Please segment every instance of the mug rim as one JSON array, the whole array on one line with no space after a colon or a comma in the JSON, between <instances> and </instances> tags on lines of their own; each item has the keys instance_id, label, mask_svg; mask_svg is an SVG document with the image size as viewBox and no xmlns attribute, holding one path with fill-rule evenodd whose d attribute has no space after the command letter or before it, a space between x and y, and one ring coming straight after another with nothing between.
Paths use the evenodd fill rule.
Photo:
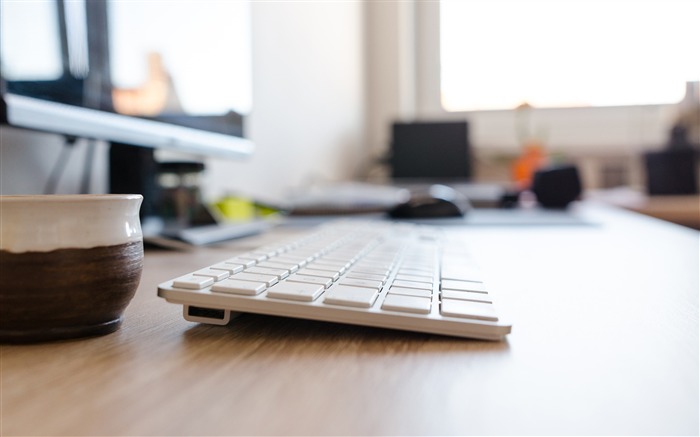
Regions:
<instances>
[{"instance_id":1,"label":"mug rim","mask_svg":"<svg viewBox=\"0 0 700 437\"><path fill-rule=\"evenodd\" d=\"M22 194L18 195L0 195L0 202L9 202L13 203L18 202L67 202L65 201L76 202L103 201L118 200L134 200L143 199L143 196L139 194L28 194L30 195Z\"/></svg>"}]
</instances>

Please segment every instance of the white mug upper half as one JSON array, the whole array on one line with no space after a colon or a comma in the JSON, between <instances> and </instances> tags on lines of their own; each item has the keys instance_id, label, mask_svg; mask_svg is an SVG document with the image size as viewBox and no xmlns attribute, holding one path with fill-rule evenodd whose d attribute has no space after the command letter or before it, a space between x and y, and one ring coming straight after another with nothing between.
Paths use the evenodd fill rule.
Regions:
<instances>
[{"instance_id":1,"label":"white mug upper half","mask_svg":"<svg viewBox=\"0 0 700 437\"><path fill-rule=\"evenodd\" d=\"M89 248L101 246L110 246L138 241L143 238L139 217L140 206L143 199L142 195L126 194L114 194L98 195L86 194L84 195L32 195L0 196L0 250L16 253L31 252L46 252L58 249L79 248Z\"/></svg>"}]
</instances>

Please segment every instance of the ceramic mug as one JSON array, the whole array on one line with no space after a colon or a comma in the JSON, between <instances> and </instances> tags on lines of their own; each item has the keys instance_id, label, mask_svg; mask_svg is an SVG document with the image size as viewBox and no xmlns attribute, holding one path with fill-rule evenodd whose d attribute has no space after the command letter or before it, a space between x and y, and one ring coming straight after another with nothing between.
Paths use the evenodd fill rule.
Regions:
<instances>
[{"instance_id":1,"label":"ceramic mug","mask_svg":"<svg viewBox=\"0 0 700 437\"><path fill-rule=\"evenodd\" d=\"M136 292L143 267L143 239L139 217L142 195L20 195L16 196L0 196L0 342L31 342L100 335L116 331L121 324L124 311Z\"/></svg>"}]
</instances>

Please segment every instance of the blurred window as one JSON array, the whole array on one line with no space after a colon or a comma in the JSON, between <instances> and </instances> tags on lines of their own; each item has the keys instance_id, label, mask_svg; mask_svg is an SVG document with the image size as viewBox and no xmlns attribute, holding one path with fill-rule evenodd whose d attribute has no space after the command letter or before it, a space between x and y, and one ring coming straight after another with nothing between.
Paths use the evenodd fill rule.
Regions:
<instances>
[{"instance_id":1,"label":"blurred window","mask_svg":"<svg viewBox=\"0 0 700 437\"><path fill-rule=\"evenodd\" d=\"M165 105L165 112L180 112L191 115L205 115L222 114L232 110L242 114L250 113L252 105L251 5L249 1L193 0L161 1L120 1L112 0L108 4L110 34L111 80L123 96L118 98L138 105L155 106L143 112L157 111L160 106ZM162 104L157 101L166 99ZM159 94L168 95L161 98ZM133 97L128 99L124 95Z\"/></svg>"},{"instance_id":2,"label":"blurred window","mask_svg":"<svg viewBox=\"0 0 700 437\"><path fill-rule=\"evenodd\" d=\"M6 80L55 80L61 77L63 73L58 23L58 10L54 0L34 0L32 1L0 1L0 35L2 75ZM30 27L26 23L35 23ZM26 55L31 52L31 56Z\"/></svg>"},{"instance_id":3,"label":"blurred window","mask_svg":"<svg viewBox=\"0 0 700 437\"><path fill-rule=\"evenodd\" d=\"M441 102L447 111L461 111L515 108L524 103L537 107L582 107L676 103L684 97L686 81L700 81L700 0L567 0L563 1L529 0L442 0L440 6Z\"/></svg>"}]
</instances>

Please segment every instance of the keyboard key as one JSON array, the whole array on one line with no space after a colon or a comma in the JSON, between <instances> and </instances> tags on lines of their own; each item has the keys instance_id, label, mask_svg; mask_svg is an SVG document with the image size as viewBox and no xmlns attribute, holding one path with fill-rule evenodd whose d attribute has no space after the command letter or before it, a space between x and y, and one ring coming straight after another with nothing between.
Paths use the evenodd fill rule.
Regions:
<instances>
[{"instance_id":1,"label":"keyboard key","mask_svg":"<svg viewBox=\"0 0 700 437\"><path fill-rule=\"evenodd\" d=\"M338 280L340 276L337 272L326 271L309 268L307 267L298 271L299 274L310 276L318 276L322 277L329 278L334 281Z\"/></svg>"},{"instance_id":2,"label":"keyboard key","mask_svg":"<svg viewBox=\"0 0 700 437\"><path fill-rule=\"evenodd\" d=\"M498 319L493 305L479 302L474 302L462 300L443 299L441 303L441 315L447 316L476 319L496 322Z\"/></svg>"},{"instance_id":3,"label":"keyboard key","mask_svg":"<svg viewBox=\"0 0 700 437\"><path fill-rule=\"evenodd\" d=\"M303 301L312 301L322 294L325 289L323 285L312 284L306 283L285 281L274 286L268 290L267 296L273 298Z\"/></svg>"},{"instance_id":4,"label":"keyboard key","mask_svg":"<svg viewBox=\"0 0 700 437\"><path fill-rule=\"evenodd\" d=\"M242 272L244 269L243 265L229 263L224 261L223 263L219 263L211 266L210 269L226 271L231 275Z\"/></svg>"},{"instance_id":5,"label":"keyboard key","mask_svg":"<svg viewBox=\"0 0 700 437\"><path fill-rule=\"evenodd\" d=\"M250 273L245 272L243 273L239 273L231 277L230 279L233 279L247 281L260 282L265 283L268 287L280 282L277 276L266 275L262 274Z\"/></svg>"},{"instance_id":6,"label":"keyboard key","mask_svg":"<svg viewBox=\"0 0 700 437\"><path fill-rule=\"evenodd\" d=\"M209 268L205 268L207 269L202 269L197 271L192 274L198 276L204 276L213 278L216 282L227 278L230 276L230 272L226 270L220 270Z\"/></svg>"},{"instance_id":7,"label":"keyboard key","mask_svg":"<svg viewBox=\"0 0 700 437\"><path fill-rule=\"evenodd\" d=\"M335 266L320 264L318 262L314 262L309 264L308 268L315 270L322 271L324 271L336 273L339 275L343 274L345 270L345 268L341 266Z\"/></svg>"},{"instance_id":8,"label":"keyboard key","mask_svg":"<svg viewBox=\"0 0 700 437\"><path fill-rule=\"evenodd\" d=\"M466 281L449 280L443 279L441 282L441 289L444 290L470 291L473 292L486 293L487 291L485 286L482 282Z\"/></svg>"},{"instance_id":9,"label":"keyboard key","mask_svg":"<svg viewBox=\"0 0 700 437\"><path fill-rule=\"evenodd\" d=\"M283 269L275 269L255 266L245 270L245 273L250 273L254 274L267 275L275 276L279 280L283 279L289 276L289 270Z\"/></svg>"},{"instance_id":10,"label":"keyboard key","mask_svg":"<svg viewBox=\"0 0 700 437\"><path fill-rule=\"evenodd\" d=\"M351 286L335 285L326 292L323 302L327 304L333 304L337 305L370 308L378 296L378 290L371 288L355 287Z\"/></svg>"},{"instance_id":11,"label":"keyboard key","mask_svg":"<svg viewBox=\"0 0 700 437\"><path fill-rule=\"evenodd\" d=\"M279 256L270 261L271 262L292 266L296 266L297 269L306 265L307 263L306 258L297 257Z\"/></svg>"},{"instance_id":12,"label":"keyboard key","mask_svg":"<svg viewBox=\"0 0 700 437\"><path fill-rule=\"evenodd\" d=\"M383 284L386 280L388 275L383 275L364 273L351 271L346 274L345 278L350 278L370 280L379 281Z\"/></svg>"},{"instance_id":13,"label":"keyboard key","mask_svg":"<svg viewBox=\"0 0 700 437\"><path fill-rule=\"evenodd\" d=\"M295 274L287 278L286 282L297 282L315 284L322 285L326 288L330 287L334 281L330 278L315 276L310 276L299 274Z\"/></svg>"},{"instance_id":14,"label":"keyboard key","mask_svg":"<svg viewBox=\"0 0 700 437\"><path fill-rule=\"evenodd\" d=\"M424 282L409 281L395 280L392 284L392 286L407 288L427 289L432 291L433 287L432 283Z\"/></svg>"},{"instance_id":15,"label":"keyboard key","mask_svg":"<svg viewBox=\"0 0 700 437\"><path fill-rule=\"evenodd\" d=\"M257 261L250 259L245 259L237 257L235 257L229 259L225 261L225 263L236 264L243 265L241 266L247 267L251 267L255 265Z\"/></svg>"},{"instance_id":16,"label":"keyboard key","mask_svg":"<svg viewBox=\"0 0 700 437\"><path fill-rule=\"evenodd\" d=\"M207 287L215 283L212 277L201 276L187 275L173 280L173 287L199 290Z\"/></svg>"},{"instance_id":17,"label":"keyboard key","mask_svg":"<svg viewBox=\"0 0 700 437\"><path fill-rule=\"evenodd\" d=\"M332 255L328 255L315 261L314 264L320 264L332 266L340 268L341 267L348 267L351 263L349 257L333 257Z\"/></svg>"},{"instance_id":18,"label":"keyboard key","mask_svg":"<svg viewBox=\"0 0 700 437\"><path fill-rule=\"evenodd\" d=\"M263 282L257 282L233 279L227 279L213 285L211 289L214 292L219 292L246 295L256 295L267 289L267 284Z\"/></svg>"},{"instance_id":19,"label":"keyboard key","mask_svg":"<svg viewBox=\"0 0 700 437\"><path fill-rule=\"evenodd\" d=\"M431 299L423 297L409 296L397 294L388 294L385 298L381 308L384 310L389 310L414 313L422 314L426 314L430 313L431 303Z\"/></svg>"},{"instance_id":20,"label":"keyboard key","mask_svg":"<svg viewBox=\"0 0 700 437\"><path fill-rule=\"evenodd\" d=\"M403 280L410 281L423 282L432 283L433 279L433 275L413 275L401 274L397 274L395 278L397 280Z\"/></svg>"},{"instance_id":21,"label":"keyboard key","mask_svg":"<svg viewBox=\"0 0 700 437\"><path fill-rule=\"evenodd\" d=\"M256 265L256 267L259 267L275 269L280 269L287 270L288 274L295 273L299 268L299 264L295 263L278 262L278 258L274 258L273 260L264 261Z\"/></svg>"},{"instance_id":22,"label":"keyboard key","mask_svg":"<svg viewBox=\"0 0 700 437\"><path fill-rule=\"evenodd\" d=\"M272 258L284 252L284 249L277 244L263 246L249 252L256 255L264 255L268 258Z\"/></svg>"},{"instance_id":23,"label":"keyboard key","mask_svg":"<svg viewBox=\"0 0 700 437\"><path fill-rule=\"evenodd\" d=\"M294 254L285 254L285 255L275 258L275 261L280 262L287 262L292 263L297 265L301 268L305 266L314 259L313 258L305 256Z\"/></svg>"},{"instance_id":24,"label":"keyboard key","mask_svg":"<svg viewBox=\"0 0 700 437\"><path fill-rule=\"evenodd\" d=\"M346 255L342 254L332 254L324 257L316 261L320 263L332 264L336 264L341 266L348 267L354 262L355 258L355 251L351 254Z\"/></svg>"},{"instance_id":25,"label":"keyboard key","mask_svg":"<svg viewBox=\"0 0 700 437\"><path fill-rule=\"evenodd\" d=\"M488 303L494 303L490 297L487 293L465 291L447 290L443 290L441 293L441 297L444 299L448 299L463 300Z\"/></svg>"},{"instance_id":26,"label":"keyboard key","mask_svg":"<svg viewBox=\"0 0 700 437\"><path fill-rule=\"evenodd\" d=\"M325 262L321 259L322 260L317 260L310 264L309 267L320 270L324 270L333 271L337 272L342 275L346 272L348 263L339 263Z\"/></svg>"},{"instance_id":27,"label":"keyboard key","mask_svg":"<svg viewBox=\"0 0 700 437\"><path fill-rule=\"evenodd\" d=\"M396 294L412 296L425 297L432 297L432 290L422 289L409 288L399 287L392 286L389 291L389 294Z\"/></svg>"},{"instance_id":28,"label":"keyboard key","mask_svg":"<svg viewBox=\"0 0 700 437\"><path fill-rule=\"evenodd\" d=\"M367 269L379 269L390 270L394 265L393 260L367 260L366 258L361 261L355 264L358 268Z\"/></svg>"},{"instance_id":29,"label":"keyboard key","mask_svg":"<svg viewBox=\"0 0 700 437\"><path fill-rule=\"evenodd\" d=\"M427 268L415 268L417 267L409 268L401 267L398 272L398 274L414 275L423 276L432 276L435 269L431 267Z\"/></svg>"},{"instance_id":30,"label":"keyboard key","mask_svg":"<svg viewBox=\"0 0 700 437\"><path fill-rule=\"evenodd\" d=\"M301 258L305 259L307 263L311 262L318 257L318 254L314 251L308 251L296 250L287 254L289 256Z\"/></svg>"},{"instance_id":31,"label":"keyboard key","mask_svg":"<svg viewBox=\"0 0 700 437\"><path fill-rule=\"evenodd\" d=\"M372 288L379 290L383 287L383 282L379 281L343 277L339 280L339 284L344 285L361 287Z\"/></svg>"},{"instance_id":32,"label":"keyboard key","mask_svg":"<svg viewBox=\"0 0 700 437\"><path fill-rule=\"evenodd\" d=\"M360 265L356 264L352 269L352 273L365 273L381 275L387 277L391 270L390 268L370 267Z\"/></svg>"}]
</instances>

